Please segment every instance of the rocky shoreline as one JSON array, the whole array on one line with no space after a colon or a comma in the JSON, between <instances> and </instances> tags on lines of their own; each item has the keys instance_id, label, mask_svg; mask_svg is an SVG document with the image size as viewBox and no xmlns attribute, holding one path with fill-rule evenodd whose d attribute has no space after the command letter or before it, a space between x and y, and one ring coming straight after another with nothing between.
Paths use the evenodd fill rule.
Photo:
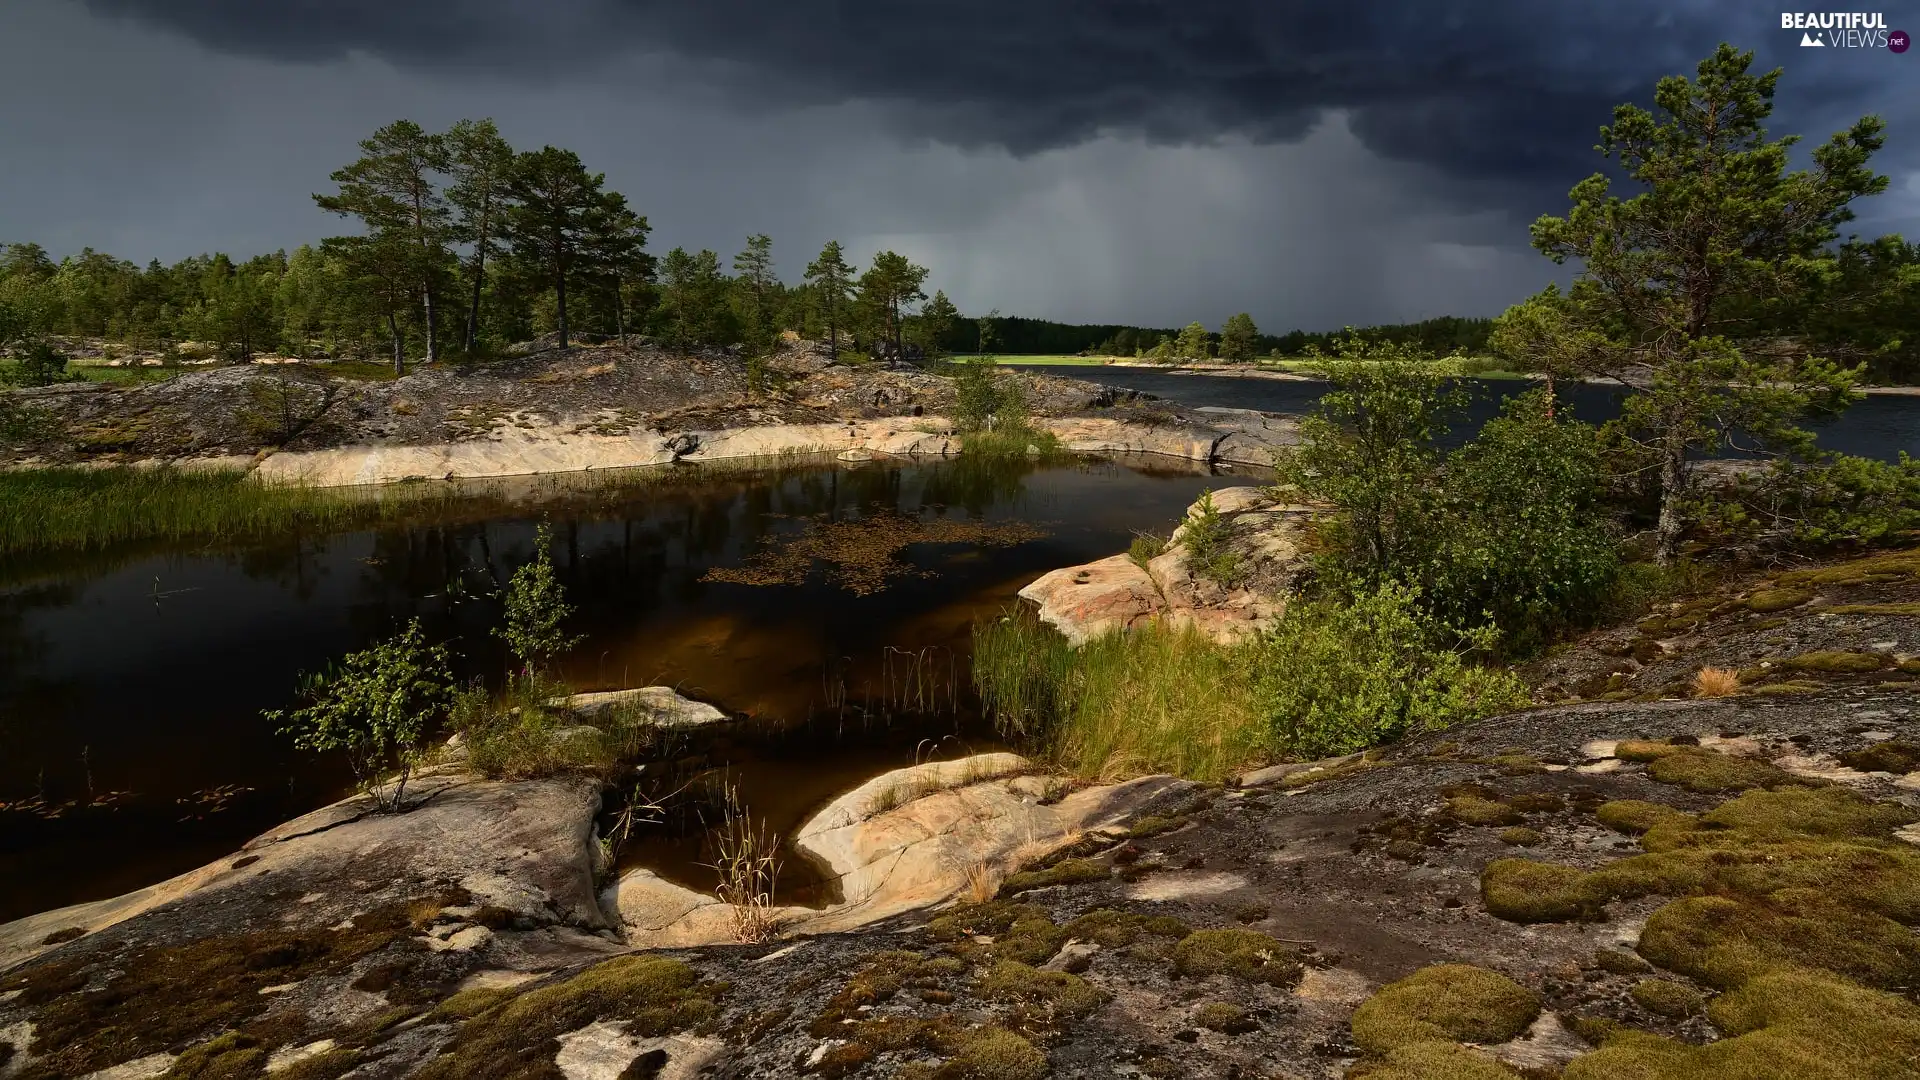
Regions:
<instances>
[{"instance_id":1,"label":"rocky shoreline","mask_svg":"<svg viewBox=\"0 0 1920 1080\"><path fill-rule=\"evenodd\" d=\"M771 357L757 387L739 356L723 352L681 354L646 346L580 346L465 367L429 367L392 381L341 378L319 364L248 365L192 371L155 384L122 388L86 382L7 392L16 445L0 447L0 468L85 464L165 464L250 470L265 483L354 486L427 479L477 478L823 454L863 457L940 458L960 451L950 414L956 402L952 380L914 367L834 363L811 343L793 342ZM1210 464L1268 465L1275 449L1296 439L1291 419L1247 410L1189 409L1068 379L1008 373L1020 383L1032 425L1075 453L1155 453Z\"/></svg>"},{"instance_id":2,"label":"rocky shoreline","mask_svg":"<svg viewBox=\"0 0 1920 1080\"><path fill-rule=\"evenodd\" d=\"M778 907L775 938L740 943L730 906L640 869L612 875L594 831L601 786L589 780L479 781L450 759L418 782L418 803L394 816L350 799L274 829L217 864L129 895L0 924L0 1078L548 1076L1094 1077L1375 1075L1602 1076L1623 1053L1761 1055L1801 1030L1792 1015L1737 1028L1713 1002L1742 993L1722 968L1695 963L1667 929L1692 900L1684 878L1571 902L1521 881L1615 880L1642 861L1691 857L1648 827L1703 830L1701 844L1744 843L1742 829L1821 829L1808 875L1843 844L1901 890L1920 886L1920 554L1896 553L1751 579L1583 639L1527 671L1541 705L1357 756L1259 769L1221 787L1156 775L1091 786L1068 783L1009 753L897 769L831 801L797 831L795 846L839 884L822 908ZM1229 639L1266 616L1225 593L1201 595L1185 562L1193 515L1162 553L1133 567L1159 599L1147 613L1088 597L1131 590L1056 570L1033 598L1084 636L1146 617L1186 620ZM1439 964L1495 972L1518 1004L1510 1021L1400 1045L1355 1013L1407 975ZM1861 979L1890 1024L1920 1024L1920 1009L1902 995L1920 969L1911 929L1862 909L1834 908L1824 921L1883 918L1846 953L1804 955ZM1214 493L1229 546L1250 561L1251 595L1285 581L1299 513L1248 487ZM718 711L653 687L631 692L695 724L726 722ZM1867 1064L1844 1039L1827 1050L1832 1076ZM1798 841L1766 849L1765 863L1804 858ZM1696 674L1705 666L1728 674L1705 697ZM584 723L604 699L573 701ZM1794 950L1759 935L1746 948Z\"/></svg>"}]
</instances>

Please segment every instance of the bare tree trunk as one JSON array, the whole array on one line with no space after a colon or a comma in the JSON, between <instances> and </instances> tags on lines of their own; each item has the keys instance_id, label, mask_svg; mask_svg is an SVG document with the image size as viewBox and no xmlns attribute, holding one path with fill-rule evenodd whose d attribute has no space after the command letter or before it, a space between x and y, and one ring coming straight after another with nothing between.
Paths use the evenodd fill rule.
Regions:
<instances>
[{"instance_id":1,"label":"bare tree trunk","mask_svg":"<svg viewBox=\"0 0 1920 1080\"><path fill-rule=\"evenodd\" d=\"M437 360L436 326L437 325L433 291L430 286L423 289L426 341L426 362L431 365Z\"/></svg>"},{"instance_id":2,"label":"bare tree trunk","mask_svg":"<svg viewBox=\"0 0 1920 1080\"><path fill-rule=\"evenodd\" d=\"M402 337L397 325L397 318L390 312L388 317L392 346L393 363L396 377L404 375L404 358Z\"/></svg>"},{"instance_id":3,"label":"bare tree trunk","mask_svg":"<svg viewBox=\"0 0 1920 1080\"><path fill-rule=\"evenodd\" d=\"M557 310L557 328L559 336L559 347L564 350L569 346L568 333L565 272L563 271L556 275Z\"/></svg>"},{"instance_id":4,"label":"bare tree trunk","mask_svg":"<svg viewBox=\"0 0 1920 1080\"><path fill-rule=\"evenodd\" d=\"M484 253L478 253L475 260L474 279L467 316L464 347L469 356L474 352L477 336L477 324L481 306L484 281Z\"/></svg>"},{"instance_id":5,"label":"bare tree trunk","mask_svg":"<svg viewBox=\"0 0 1920 1080\"><path fill-rule=\"evenodd\" d=\"M1661 501L1657 527L1656 560L1660 566L1670 565L1676 557L1684 524L1681 515L1680 503L1686 493L1687 467L1685 456L1685 441L1671 434L1665 441L1661 475Z\"/></svg>"}]
</instances>

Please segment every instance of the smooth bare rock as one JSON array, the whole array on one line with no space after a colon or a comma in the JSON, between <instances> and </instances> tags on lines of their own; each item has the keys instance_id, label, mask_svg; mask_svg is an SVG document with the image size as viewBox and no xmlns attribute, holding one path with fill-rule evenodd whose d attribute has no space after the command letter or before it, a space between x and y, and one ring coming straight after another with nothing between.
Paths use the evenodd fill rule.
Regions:
<instances>
[{"instance_id":1,"label":"smooth bare rock","mask_svg":"<svg viewBox=\"0 0 1920 1080\"><path fill-rule=\"evenodd\" d=\"M1148 453L1206 461L1212 460L1214 447L1221 435L1214 431L1197 427L1160 426L1104 417L1037 418L1034 425L1052 433L1068 451L1095 453Z\"/></svg>"},{"instance_id":2,"label":"smooth bare rock","mask_svg":"<svg viewBox=\"0 0 1920 1080\"><path fill-rule=\"evenodd\" d=\"M583 1029L560 1036L554 1064L568 1080L620 1080L635 1063L645 1057L651 1070L643 1074L660 1080L679 1080L695 1076L713 1060L724 1047L720 1040L691 1035L642 1038L628 1034L626 1022L599 1020Z\"/></svg>"},{"instance_id":3,"label":"smooth bare rock","mask_svg":"<svg viewBox=\"0 0 1920 1080\"><path fill-rule=\"evenodd\" d=\"M1049 572L1019 591L1019 597L1037 604L1039 618L1061 632L1075 647L1110 632L1128 630L1154 617L1166 607L1152 576L1124 553L1079 566L1067 567Z\"/></svg>"},{"instance_id":4,"label":"smooth bare rock","mask_svg":"<svg viewBox=\"0 0 1920 1080\"><path fill-rule=\"evenodd\" d=\"M1282 763L1251 771L1240 776L1236 785L1243 788L1259 787L1279 782L1297 774L1329 770L1360 761L1364 756L1361 752L1337 757L1306 762Z\"/></svg>"},{"instance_id":5,"label":"smooth bare rock","mask_svg":"<svg viewBox=\"0 0 1920 1080\"><path fill-rule=\"evenodd\" d=\"M1279 504L1264 488L1238 485L1210 493L1225 532L1220 548L1234 563L1233 585L1226 587L1193 567L1187 541L1201 510L1196 500L1165 550L1142 567L1126 554L1049 572L1020 591L1019 596L1037 605L1039 617L1077 646L1106 633L1128 630L1155 619L1173 627L1194 627L1214 640L1229 643L1268 628L1284 611L1286 598L1306 564L1302 543L1311 508Z\"/></svg>"},{"instance_id":6,"label":"smooth bare rock","mask_svg":"<svg viewBox=\"0 0 1920 1080\"><path fill-rule=\"evenodd\" d=\"M1194 411L1223 433L1214 446L1212 454L1214 461L1272 467L1277 452L1300 441L1297 418L1252 410L1207 406Z\"/></svg>"},{"instance_id":7,"label":"smooth bare rock","mask_svg":"<svg viewBox=\"0 0 1920 1080\"><path fill-rule=\"evenodd\" d=\"M580 429L576 424L546 424L528 421L529 427L506 426L477 439L442 444L348 446L329 449L275 453L261 461L254 473L263 483L327 487L387 484L413 479L444 479L505 476L660 465L676 459L663 436L646 430L613 436Z\"/></svg>"},{"instance_id":8,"label":"smooth bare rock","mask_svg":"<svg viewBox=\"0 0 1920 1080\"><path fill-rule=\"evenodd\" d=\"M603 906L618 917L628 944L642 948L666 948L732 940L732 911L711 894L697 892L663 877L650 869L638 868L624 874L603 898Z\"/></svg>"},{"instance_id":9,"label":"smooth bare rock","mask_svg":"<svg viewBox=\"0 0 1920 1080\"><path fill-rule=\"evenodd\" d=\"M166 1053L156 1053L104 1069L85 1074L80 1080L153 1080L169 1071L174 1061L174 1056Z\"/></svg>"},{"instance_id":10,"label":"smooth bare rock","mask_svg":"<svg viewBox=\"0 0 1920 1080\"><path fill-rule=\"evenodd\" d=\"M732 718L714 706L685 697L669 686L646 687L573 694L555 703L584 721L598 719L617 709L632 709L645 715L647 720L661 728L690 729L730 723Z\"/></svg>"},{"instance_id":11,"label":"smooth bare rock","mask_svg":"<svg viewBox=\"0 0 1920 1080\"><path fill-rule=\"evenodd\" d=\"M118 897L45 912L0 925L0 970L49 950L43 940L53 932L77 926L91 935L165 907L167 926L203 937L254 929L258 919L249 912L272 910L277 925L290 929L328 927L378 906L412 902L423 881L456 882L480 904L504 908L539 924L563 923L593 931L607 926L592 888L599 848L592 835L600 795L596 784L578 779L495 782L440 776L425 778L409 788L407 813L373 813L367 799L357 796L290 821L252 841L235 854L171 880ZM275 898L300 889L304 903L289 904ZM467 948L485 943L470 936L461 942Z\"/></svg>"},{"instance_id":12,"label":"smooth bare rock","mask_svg":"<svg viewBox=\"0 0 1920 1080\"><path fill-rule=\"evenodd\" d=\"M1176 871L1153 875L1133 885L1128 891L1129 898L1144 901L1165 901L1217 896L1246 887L1249 881L1241 875L1227 872L1201 872Z\"/></svg>"}]
</instances>

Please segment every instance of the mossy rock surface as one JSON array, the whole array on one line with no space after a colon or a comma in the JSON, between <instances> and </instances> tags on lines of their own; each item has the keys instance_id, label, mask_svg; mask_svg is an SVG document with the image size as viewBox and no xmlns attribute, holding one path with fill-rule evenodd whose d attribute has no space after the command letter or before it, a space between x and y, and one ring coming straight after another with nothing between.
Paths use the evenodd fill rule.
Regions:
<instances>
[{"instance_id":1,"label":"mossy rock surface","mask_svg":"<svg viewBox=\"0 0 1920 1080\"><path fill-rule=\"evenodd\" d=\"M1821 650L1800 654L1781 661L1778 666L1799 672L1844 674L1874 672L1891 665L1891 659L1879 653L1855 651Z\"/></svg>"},{"instance_id":2,"label":"mossy rock surface","mask_svg":"<svg viewBox=\"0 0 1920 1080\"><path fill-rule=\"evenodd\" d=\"M1346 1073L1347 1080L1515 1080L1523 1075L1486 1053L1456 1043L1433 1041L1400 1046L1376 1061L1364 1061Z\"/></svg>"},{"instance_id":3,"label":"mossy rock surface","mask_svg":"<svg viewBox=\"0 0 1920 1080\"><path fill-rule=\"evenodd\" d=\"M1639 836L1661 825L1689 823L1694 820L1693 815L1665 805L1639 800L1617 800L1601 805L1595 812L1596 819L1610 829L1628 835Z\"/></svg>"},{"instance_id":4,"label":"mossy rock surface","mask_svg":"<svg viewBox=\"0 0 1920 1080\"><path fill-rule=\"evenodd\" d=\"M1667 754L1651 762L1647 773L1652 779L1700 793L1715 794L1804 782L1768 762L1690 748L1685 752Z\"/></svg>"}]
</instances>

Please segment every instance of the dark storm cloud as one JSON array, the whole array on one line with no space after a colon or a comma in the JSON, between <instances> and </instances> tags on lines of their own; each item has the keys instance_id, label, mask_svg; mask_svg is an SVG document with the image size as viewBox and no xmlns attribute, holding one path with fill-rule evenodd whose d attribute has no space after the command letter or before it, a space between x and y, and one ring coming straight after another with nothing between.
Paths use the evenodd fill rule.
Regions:
<instances>
[{"instance_id":1,"label":"dark storm cloud","mask_svg":"<svg viewBox=\"0 0 1920 1080\"><path fill-rule=\"evenodd\" d=\"M224 50L316 61L365 52L405 67L484 66L502 76L544 77L624 54L644 52L680 59L743 103L765 106L871 101L893 106L896 122L917 135L969 148L991 146L1025 155L1114 133L1168 143L1203 142L1233 135L1264 143L1299 139L1329 109L1347 110L1355 133L1376 154L1436 167L1452 179L1564 185L1593 167L1590 137L1624 96L1645 96L1655 76L1684 68L1721 39L1778 46L1777 13L1750 4L1645 2L1568 5L1516 0L1468 4L1412 0L1367 4L1218 0L1112 0L1097 2L839 0L823 4L780 0L484 0L344 0L267 5L250 0L86 0L91 8L169 26Z\"/></svg>"}]
</instances>

